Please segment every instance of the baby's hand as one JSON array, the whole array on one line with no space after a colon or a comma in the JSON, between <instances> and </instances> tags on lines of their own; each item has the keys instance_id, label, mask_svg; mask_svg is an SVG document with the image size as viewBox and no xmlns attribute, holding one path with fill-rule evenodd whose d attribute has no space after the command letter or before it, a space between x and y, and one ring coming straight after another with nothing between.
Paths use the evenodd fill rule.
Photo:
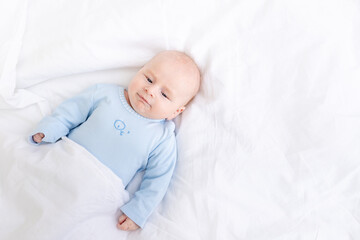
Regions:
<instances>
[{"instance_id":1,"label":"baby's hand","mask_svg":"<svg viewBox=\"0 0 360 240\"><path fill-rule=\"evenodd\" d=\"M135 230L139 228L139 226L124 214L122 214L119 218L117 226L118 229L126 231L131 231Z\"/></svg>"},{"instance_id":2,"label":"baby's hand","mask_svg":"<svg viewBox=\"0 0 360 240\"><path fill-rule=\"evenodd\" d=\"M32 137L33 141L37 143L40 143L45 136L43 133L37 133L36 135L35 133Z\"/></svg>"}]
</instances>

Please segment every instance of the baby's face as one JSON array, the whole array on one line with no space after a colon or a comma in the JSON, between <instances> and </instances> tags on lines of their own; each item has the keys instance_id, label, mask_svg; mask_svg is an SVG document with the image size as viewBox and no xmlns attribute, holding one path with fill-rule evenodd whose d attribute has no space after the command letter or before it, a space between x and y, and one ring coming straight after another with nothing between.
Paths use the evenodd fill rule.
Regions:
<instances>
[{"instance_id":1,"label":"baby's face","mask_svg":"<svg viewBox=\"0 0 360 240\"><path fill-rule=\"evenodd\" d=\"M166 51L157 55L151 60L141 69L139 71L131 81L128 87L129 102L133 109L142 116L153 119L172 119L184 110L186 104L196 93L198 91L200 78L198 70L195 64L177 53L170 51Z\"/></svg>"}]
</instances>

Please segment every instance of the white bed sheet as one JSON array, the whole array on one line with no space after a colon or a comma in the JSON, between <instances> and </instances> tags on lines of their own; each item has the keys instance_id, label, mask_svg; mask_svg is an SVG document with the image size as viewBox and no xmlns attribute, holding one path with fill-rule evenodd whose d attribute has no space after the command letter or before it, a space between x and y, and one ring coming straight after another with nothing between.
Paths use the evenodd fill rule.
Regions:
<instances>
[{"instance_id":1,"label":"white bed sheet","mask_svg":"<svg viewBox=\"0 0 360 240\"><path fill-rule=\"evenodd\" d=\"M5 163L14 159L18 145L26 146L26 135L39 120L65 98L96 82L114 82L125 85L136 71L155 53L164 49L184 50L196 60L204 76L200 92L181 117L176 120L179 158L172 182L163 202L151 217L143 230L130 233L125 239L244 239L249 240L272 239L331 240L360 238L360 72L360 5L359 1L323 0L288 1L282 0L206 1L113 1L78 1L60 0L55 2L18 0L0 3L0 108L0 160ZM0 195L6 183L1 182Z\"/></svg>"}]
</instances>

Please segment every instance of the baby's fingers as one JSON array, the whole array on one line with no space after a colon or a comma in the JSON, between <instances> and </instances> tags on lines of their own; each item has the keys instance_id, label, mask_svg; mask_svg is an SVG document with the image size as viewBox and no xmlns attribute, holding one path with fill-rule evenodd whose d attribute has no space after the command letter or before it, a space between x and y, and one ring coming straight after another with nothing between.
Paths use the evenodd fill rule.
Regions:
<instances>
[{"instance_id":1,"label":"baby's fingers","mask_svg":"<svg viewBox=\"0 0 360 240\"><path fill-rule=\"evenodd\" d=\"M32 138L34 142L39 143L41 142L45 135L42 133L38 133L34 135L33 134Z\"/></svg>"},{"instance_id":2,"label":"baby's fingers","mask_svg":"<svg viewBox=\"0 0 360 240\"><path fill-rule=\"evenodd\" d=\"M126 220L127 216L124 214L123 214L119 217L118 222L118 227L120 225Z\"/></svg>"},{"instance_id":3,"label":"baby's fingers","mask_svg":"<svg viewBox=\"0 0 360 240\"><path fill-rule=\"evenodd\" d=\"M118 228L124 231L129 231L136 230L138 228L137 225L128 218L121 224L122 225L118 224Z\"/></svg>"},{"instance_id":4,"label":"baby's fingers","mask_svg":"<svg viewBox=\"0 0 360 240\"><path fill-rule=\"evenodd\" d=\"M135 230L138 228L139 228L137 224L133 222L133 221L124 214L120 216L119 219L117 226L120 230L126 231L130 231Z\"/></svg>"}]
</instances>

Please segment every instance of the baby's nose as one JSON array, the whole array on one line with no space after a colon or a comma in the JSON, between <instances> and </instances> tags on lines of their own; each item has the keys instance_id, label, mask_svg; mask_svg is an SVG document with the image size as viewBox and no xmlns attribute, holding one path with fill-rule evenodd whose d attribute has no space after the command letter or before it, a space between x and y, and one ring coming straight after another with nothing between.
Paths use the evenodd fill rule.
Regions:
<instances>
[{"instance_id":1,"label":"baby's nose","mask_svg":"<svg viewBox=\"0 0 360 240\"><path fill-rule=\"evenodd\" d=\"M147 87L145 87L145 92L148 94L152 97L154 96L152 92L152 90Z\"/></svg>"}]
</instances>

